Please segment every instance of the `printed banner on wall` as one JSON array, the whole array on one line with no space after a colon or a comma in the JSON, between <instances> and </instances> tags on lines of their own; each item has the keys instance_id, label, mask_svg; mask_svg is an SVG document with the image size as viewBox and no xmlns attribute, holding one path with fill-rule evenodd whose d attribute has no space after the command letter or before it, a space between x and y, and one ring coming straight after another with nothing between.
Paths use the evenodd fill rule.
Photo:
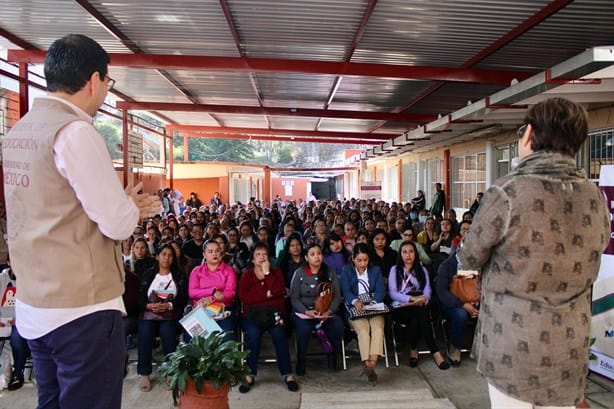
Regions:
<instances>
[{"instance_id":1,"label":"printed banner on wall","mask_svg":"<svg viewBox=\"0 0 614 409\"><path fill-rule=\"evenodd\" d=\"M382 197L382 190L381 181L361 181L360 190L360 199L375 199L380 200Z\"/></svg>"},{"instance_id":2,"label":"printed banner on wall","mask_svg":"<svg viewBox=\"0 0 614 409\"><path fill-rule=\"evenodd\" d=\"M591 350L593 357L589 362L589 369L610 379L614 379L614 223L611 219L611 232L609 244L602 256L600 269L598 277L593 286L592 315L591 338L595 340ZM601 166L599 185L610 211L611 217L614 212L614 165Z\"/></svg>"}]
</instances>

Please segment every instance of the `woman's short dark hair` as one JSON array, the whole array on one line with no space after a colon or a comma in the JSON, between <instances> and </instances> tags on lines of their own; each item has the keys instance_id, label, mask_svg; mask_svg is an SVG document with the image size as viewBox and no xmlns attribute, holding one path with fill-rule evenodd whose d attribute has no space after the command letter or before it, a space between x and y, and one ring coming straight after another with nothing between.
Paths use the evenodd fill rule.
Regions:
<instances>
[{"instance_id":1,"label":"woman's short dark hair","mask_svg":"<svg viewBox=\"0 0 614 409\"><path fill-rule=\"evenodd\" d=\"M256 241L252 246L250 252L250 260L253 260L255 252L258 250L264 250L267 252L267 256L270 256L269 251L268 244L262 241Z\"/></svg>"},{"instance_id":2,"label":"woman's short dark hair","mask_svg":"<svg viewBox=\"0 0 614 409\"><path fill-rule=\"evenodd\" d=\"M86 36L78 34L70 34L53 42L46 54L44 65L44 71L48 92L54 92L58 91L73 95L83 88L94 72L99 72L101 82L106 78L110 59L107 53L97 42Z\"/></svg>"},{"instance_id":3,"label":"woman's short dark hair","mask_svg":"<svg viewBox=\"0 0 614 409\"><path fill-rule=\"evenodd\" d=\"M532 151L552 151L568 155L573 157L581 147L588 135L588 114L582 106L563 98L550 98L533 106L527 111L524 122L532 126L531 147Z\"/></svg>"}]
</instances>

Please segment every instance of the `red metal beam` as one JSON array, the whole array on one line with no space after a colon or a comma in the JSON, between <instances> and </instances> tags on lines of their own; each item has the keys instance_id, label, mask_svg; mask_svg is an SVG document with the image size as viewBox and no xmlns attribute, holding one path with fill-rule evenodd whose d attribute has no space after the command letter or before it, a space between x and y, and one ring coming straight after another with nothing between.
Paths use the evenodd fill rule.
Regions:
<instances>
[{"instance_id":1,"label":"red metal beam","mask_svg":"<svg viewBox=\"0 0 614 409\"><path fill-rule=\"evenodd\" d=\"M543 8L538 12L510 31L461 65L461 68L469 68L486 58L537 25L571 3L574 0L556 0Z\"/></svg>"},{"instance_id":2,"label":"red metal beam","mask_svg":"<svg viewBox=\"0 0 614 409\"><path fill-rule=\"evenodd\" d=\"M142 49L109 20L87 0L74 0L80 6L107 31L131 51L136 54L145 54L144 50ZM198 103L199 102L198 98L194 95L184 86L162 67L156 71L164 78L176 89L194 103Z\"/></svg>"},{"instance_id":3,"label":"red metal beam","mask_svg":"<svg viewBox=\"0 0 614 409\"><path fill-rule=\"evenodd\" d=\"M318 117L389 121L415 123L427 123L437 119L437 115L413 114L403 114L383 112L311 109L295 108L243 106L198 104L176 103L144 102L117 101L116 105L118 109L172 111L222 113L231 114L285 116Z\"/></svg>"},{"instance_id":4,"label":"red metal beam","mask_svg":"<svg viewBox=\"0 0 614 409\"><path fill-rule=\"evenodd\" d=\"M387 77L404 79L478 83L507 85L513 79L524 79L535 73L520 71L492 70L482 70L433 66L415 66L384 64L298 60L209 56L148 54L130 54L110 53L111 66L122 66L135 68L203 70L224 72L230 70L237 72L288 72L345 76ZM45 51L8 50L8 61L15 62L42 63L45 55Z\"/></svg>"},{"instance_id":5,"label":"red metal beam","mask_svg":"<svg viewBox=\"0 0 614 409\"><path fill-rule=\"evenodd\" d=\"M535 14L475 55L463 63L459 68L468 69L503 47L543 21L563 8L574 0L555 0ZM394 112L402 112L415 105L441 87L445 83L439 82L434 84L413 98L407 103L394 110ZM382 123L370 130L373 131L384 125ZM518 80L526 78L527 77L519 77Z\"/></svg>"},{"instance_id":6,"label":"red metal beam","mask_svg":"<svg viewBox=\"0 0 614 409\"><path fill-rule=\"evenodd\" d=\"M244 57L245 53L241 45L241 40L229 6L226 0L219 0L220 5L224 14L226 21L234 41L239 55L240 57ZM263 107L264 103L263 98L257 83L256 78L254 73L250 73L250 83L260 106ZM268 128L271 128L269 117L265 115L264 119L265 119Z\"/></svg>"},{"instance_id":7,"label":"red metal beam","mask_svg":"<svg viewBox=\"0 0 614 409\"><path fill-rule=\"evenodd\" d=\"M375 134L357 133L337 132L315 131L277 129L253 128L229 127L204 126L194 125L169 125L166 128L169 133L185 131L190 132L206 134L210 133L214 134L241 135L251 136L260 135L303 137L337 138L340 140L350 139L363 140L384 141L388 140L397 134Z\"/></svg>"},{"instance_id":8,"label":"red metal beam","mask_svg":"<svg viewBox=\"0 0 614 409\"><path fill-rule=\"evenodd\" d=\"M40 48L36 46L21 38L6 30L1 27L0 28L0 36L1 36L7 39L14 44L24 49L29 50L37 50Z\"/></svg>"},{"instance_id":9,"label":"red metal beam","mask_svg":"<svg viewBox=\"0 0 614 409\"><path fill-rule=\"evenodd\" d=\"M346 51L343 61L348 62L350 61L359 42L362 37L363 33L377 3L377 0L369 0L360 23L355 33L349 48ZM333 83L325 104L323 108L328 109L333 100L336 93L342 81L343 77L338 76ZM314 130L318 130L323 118L319 118Z\"/></svg>"},{"instance_id":10,"label":"red metal beam","mask_svg":"<svg viewBox=\"0 0 614 409\"><path fill-rule=\"evenodd\" d=\"M315 138L301 137L297 137L282 135L246 135L236 134L196 133L188 132L187 134L183 133L184 136L206 138L241 140L262 140L267 141L290 142L321 143L348 144L375 145L381 144L381 141L372 141L360 139L345 139L323 138L313 137Z\"/></svg>"}]
</instances>

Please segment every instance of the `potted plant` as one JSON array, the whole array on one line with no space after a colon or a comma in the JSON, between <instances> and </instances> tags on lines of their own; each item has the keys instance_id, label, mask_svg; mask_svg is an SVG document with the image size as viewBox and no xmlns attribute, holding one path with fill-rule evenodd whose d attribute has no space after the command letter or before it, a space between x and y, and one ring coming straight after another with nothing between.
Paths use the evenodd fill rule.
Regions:
<instances>
[{"instance_id":1,"label":"potted plant","mask_svg":"<svg viewBox=\"0 0 614 409\"><path fill-rule=\"evenodd\" d=\"M235 341L224 341L224 334L215 332L205 338L198 336L193 337L190 342L179 345L176 349L161 366L159 372L166 379L173 394L173 398L176 408L195 408L228 409L228 393L230 385L234 382L246 383L245 376L249 373L249 369L244 363L249 351L241 351L240 343Z\"/></svg>"}]
</instances>

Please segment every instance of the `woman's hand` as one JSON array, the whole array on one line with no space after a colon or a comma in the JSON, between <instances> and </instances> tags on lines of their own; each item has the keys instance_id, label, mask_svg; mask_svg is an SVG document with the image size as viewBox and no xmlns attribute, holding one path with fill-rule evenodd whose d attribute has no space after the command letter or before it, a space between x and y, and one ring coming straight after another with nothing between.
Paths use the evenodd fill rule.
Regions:
<instances>
[{"instance_id":1,"label":"woman's hand","mask_svg":"<svg viewBox=\"0 0 614 409\"><path fill-rule=\"evenodd\" d=\"M356 300L353 304L357 311L361 314L364 312L364 305L360 300Z\"/></svg>"},{"instance_id":2,"label":"woman's hand","mask_svg":"<svg viewBox=\"0 0 614 409\"><path fill-rule=\"evenodd\" d=\"M222 301L224 298L224 297L223 293L219 290L216 289L213 294L211 298L213 299L213 298L218 301Z\"/></svg>"},{"instance_id":3,"label":"woman's hand","mask_svg":"<svg viewBox=\"0 0 614 409\"><path fill-rule=\"evenodd\" d=\"M167 303L149 303L146 308L155 313L160 313L165 312L168 308Z\"/></svg>"},{"instance_id":4,"label":"woman's hand","mask_svg":"<svg viewBox=\"0 0 614 409\"><path fill-rule=\"evenodd\" d=\"M264 260L263 262L258 265L254 267L254 272L258 280L264 280L266 275L270 274L270 263L268 260Z\"/></svg>"},{"instance_id":5,"label":"woman's hand","mask_svg":"<svg viewBox=\"0 0 614 409\"><path fill-rule=\"evenodd\" d=\"M315 317L313 318L320 316L320 314L315 310L306 310L304 314L310 317Z\"/></svg>"},{"instance_id":6,"label":"woman's hand","mask_svg":"<svg viewBox=\"0 0 614 409\"><path fill-rule=\"evenodd\" d=\"M199 300L201 301L199 301L202 307L206 307L212 303L214 302L213 297L204 297Z\"/></svg>"},{"instance_id":7,"label":"woman's hand","mask_svg":"<svg viewBox=\"0 0 614 409\"><path fill-rule=\"evenodd\" d=\"M412 296L410 300L410 304L411 303L414 305L412 306L423 307L426 305L427 301L426 297L423 295L419 295L421 296Z\"/></svg>"},{"instance_id":8,"label":"woman's hand","mask_svg":"<svg viewBox=\"0 0 614 409\"><path fill-rule=\"evenodd\" d=\"M469 303L465 303L463 306L463 309L465 309L472 319L478 317L479 313L479 311L473 304Z\"/></svg>"}]
</instances>

